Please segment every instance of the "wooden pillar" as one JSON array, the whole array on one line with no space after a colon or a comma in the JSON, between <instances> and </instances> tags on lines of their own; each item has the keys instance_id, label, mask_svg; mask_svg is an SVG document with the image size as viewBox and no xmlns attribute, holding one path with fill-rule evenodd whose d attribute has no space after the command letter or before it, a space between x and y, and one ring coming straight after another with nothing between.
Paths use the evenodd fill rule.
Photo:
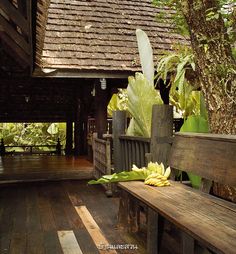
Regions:
<instances>
[{"instance_id":1,"label":"wooden pillar","mask_svg":"<svg viewBox=\"0 0 236 254\"><path fill-rule=\"evenodd\" d=\"M151 149L152 161L156 161L156 162L160 163L162 162L166 167L167 165L169 152L171 147L173 132L173 107L169 105L154 105L153 107L152 114L152 118L151 139Z\"/></svg>"},{"instance_id":2,"label":"wooden pillar","mask_svg":"<svg viewBox=\"0 0 236 254\"><path fill-rule=\"evenodd\" d=\"M78 131L79 131L78 135L79 143L78 142L79 150L79 155L84 155L85 153L85 142L87 142L88 141L84 138L87 137L87 131L85 122L86 122L84 103L83 103L81 99L80 105L79 122L78 121L79 126Z\"/></svg>"},{"instance_id":3,"label":"wooden pillar","mask_svg":"<svg viewBox=\"0 0 236 254\"><path fill-rule=\"evenodd\" d=\"M113 134L113 143L114 165L114 169L116 173L120 172L123 170L122 165L121 150L121 146L119 138L120 135L125 134L126 124L126 112L124 111L113 111L113 118L112 122Z\"/></svg>"},{"instance_id":4,"label":"wooden pillar","mask_svg":"<svg viewBox=\"0 0 236 254\"><path fill-rule=\"evenodd\" d=\"M71 119L68 119L66 123L66 141L65 154L68 155L72 155L73 141L73 123Z\"/></svg>"},{"instance_id":5,"label":"wooden pillar","mask_svg":"<svg viewBox=\"0 0 236 254\"><path fill-rule=\"evenodd\" d=\"M99 81L96 82L95 87L96 92L95 99L95 119L96 131L98 135L98 138L102 138L102 135L106 133L107 127L107 89L101 89L101 86Z\"/></svg>"},{"instance_id":6,"label":"wooden pillar","mask_svg":"<svg viewBox=\"0 0 236 254\"><path fill-rule=\"evenodd\" d=\"M79 155L79 133L80 123L79 125L80 117L80 101L78 98L76 101L75 114L74 131L74 155L77 156Z\"/></svg>"}]
</instances>

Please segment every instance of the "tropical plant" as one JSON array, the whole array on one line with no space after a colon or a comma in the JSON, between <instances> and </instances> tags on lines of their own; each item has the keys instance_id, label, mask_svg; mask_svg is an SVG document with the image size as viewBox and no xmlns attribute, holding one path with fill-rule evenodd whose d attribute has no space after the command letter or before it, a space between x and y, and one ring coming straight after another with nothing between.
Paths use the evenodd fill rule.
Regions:
<instances>
[{"instance_id":1,"label":"tropical plant","mask_svg":"<svg viewBox=\"0 0 236 254\"><path fill-rule=\"evenodd\" d=\"M150 137L151 133L151 124L152 106L155 104L161 104L163 103L158 90L155 89L154 84L154 72L153 53L151 45L149 41L148 37L145 32L140 29L136 29L136 35L138 44L139 54L141 62L142 69L142 73L136 73L134 77L128 77L128 86L126 90L120 90L118 94L114 95L110 101L108 107L108 112L111 116L111 110L126 110L131 118L129 126L127 130L127 135L138 136Z\"/></svg>"},{"instance_id":2,"label":"tropical plant","mask_svg":"<svg viewBox=\"0 0 236 254\"><path fill-rule=\"evenodd\" d=\"M150 82L146 79L144 75L140 73L136 73L134 77L129 77L129 83L127 89L128 100L127 107L128 111L132 117L131 124L128 130L128 135L132 134L136 136L140 136L149 137L151 136L151 129L152 107L155 104L162 104L162 101L159 92L155 89L153 85L150 85Z\"/></svg>"},{"instance_id":3,"label":"tropical plant","mask_svg":"<svg viewBox=\"0 0 236 254\"><path fill-rule=\"evenodd\" d=\"M65 138L66 132L65 123L2 123L0 126L0 138L3 138L5 145L13 145L11 146L18 145L16 146L25 145L55 145L59 137L62 145L66 144L65 143ZM13 148L16 150L22 151L22 148ZM42 150L48 149L46 147L38 148Z\"/></svg>"}]
</instances>

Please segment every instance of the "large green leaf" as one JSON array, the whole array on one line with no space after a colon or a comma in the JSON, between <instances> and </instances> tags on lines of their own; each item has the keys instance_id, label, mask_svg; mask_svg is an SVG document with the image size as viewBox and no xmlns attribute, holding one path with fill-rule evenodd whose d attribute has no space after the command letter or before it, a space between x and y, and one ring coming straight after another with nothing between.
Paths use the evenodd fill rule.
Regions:
<instances>
[{"instance_id":1,"label":"large green leaf","mask_svg":"<svg viewBox=\"0 0 236 254\"><path fill-rule=\"evenodd\" d=\"M208 122L204 117L200 116L196 116L192 115L193 116L189 116L182 126L180 131L183 132L194 132L205 133L209 132L209 127Z\"/></svg>"},{"instance_id":2,"label":"large green leaf","mask_svg":"<svg viewBox=\"0 0 236 254\"><path fill-rule=\"evenodd\" d=\"M136 34L138 46L140 60L142 68L142 72L149 82L149 83L152 87L154 84L154 72L153 53L152 48L150 42L146 33L140 29L136 29Z\"/></svg>"},{"instance_id":3,"label":"large green leaf","mask_svg":"<svg viewBox=\"0 0 236 254\"><path fill-rule=\"evenodd\" d=\"M135 171L131 170L133 171L123 171L119 173L115 173L112 175L105 175L100 178L101 179L96 180L92 180L87 183L90 184L103 184L115 182L124 181L144 180L145 180L147 176L143 171Z\"/></svg>"},{"instance_id":4,"label":"large green leaf","mask_svg":"<svg viewBox=\"0 0 236 254\"><path fill-rule=\"evenodd\" d=\"M150 137L151 129L152 106L155 104L163 104L159 92L153 87L155 86L150 86L149 81L145 78L143 74L139 73L135 73L135 77L129 77L129 83L127 88L128 100L128 104L127 104L129 112L133 118L134 130L135 131L134 135L142 136L146 137Z\"/></svg>"}]
</instances>

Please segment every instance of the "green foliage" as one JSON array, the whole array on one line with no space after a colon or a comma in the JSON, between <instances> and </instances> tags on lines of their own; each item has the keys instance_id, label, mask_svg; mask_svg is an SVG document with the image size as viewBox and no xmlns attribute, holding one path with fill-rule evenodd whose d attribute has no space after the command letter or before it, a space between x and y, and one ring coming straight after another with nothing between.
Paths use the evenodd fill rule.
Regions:
<instances>
[{"instance_id":1,"label":"green foliage","mask_svg":"<svg viewBox=\"0 0 236 254\"><path fill-rule=\"evenodd\" d=\"M58 138L60 138L62 146L65 144L66 128L65 123L2 123L0 126L0 138L3 138L5 145L52 145L56 144ZM46 149L45 147L41 149ZM16 148L13 149L16 150Z\"/></svg>"},{"instance_id":2,"label":"green foliage","mask_svg":"<svg viewBox=\"0 0 236 254\"><path fill-rule=\"evenodd\" d=\"M116 110L127 110L127 104L128 100L127 95L127 90L125 89L119 89L119 92L117 94L113 94L111 99L107 107L107 112L110 117L112 117L112 112Z\"/></svg>"},{"instance_id":3,"label":"green foliage","mask_svg":"<svg viewBox=\"0 0 236 254\"><path fill-rule=\"evenodd\" d=\"M183 118L186 118L190 115L200 115L200 93L196 91L199 85L199 81L195 78L193 78L195 70L194 56L191 51L188 47L177 47L176 52L172 53L166 53L160 60L157 67L157 78L165 81L169 76L171 85L170 96L170 100L171 104L175 106L178 111L182 112Z\"/></svg>"},{"instance_id":4,"label":"green foliage","mask_svg":"<svg viewBox=\"0 0 236 254\"><path fill-rule=\"evenodd\" d=\"M151 132L151 128L152 106L155 104L163 104L159 92L153 87L155 86L150 86L150 82L145 78L143 74L139 73L135 73L135 77L129 77L129 83L127 89L128 101L127 105L127 109L131 116L133 117L132 124L133 135L138 136L150 137Z\"/></svg>"},{"instance_id":5,"label":"green foliage","mask_svg":"<svg viewBox=\"0 0 236 254\"><path fill-rule=\"evenodd\" d=\"M235 21L236 5L235 0L216 0L218 8L210 8L205 12L206 21L210 21L214 19L219 19L222 15L226 28L226 32L229 37L232 44L236 41ZM152 0L153 4L161 9L164 9L164 13L168 7L170 11L171 10L175 10L171 12L173 21L172 23L175 28L177 32L183 35L189 35L189 28L186 22L184 17L184 13L188 11L188 9L186 5L186 1L176 0ZM204 3L201 1L193 1L192 6L196 11L202 7L200 6ZM160 10L157 14L157 18L166 24L166 17Z\"/></svg>"}]
</instances>

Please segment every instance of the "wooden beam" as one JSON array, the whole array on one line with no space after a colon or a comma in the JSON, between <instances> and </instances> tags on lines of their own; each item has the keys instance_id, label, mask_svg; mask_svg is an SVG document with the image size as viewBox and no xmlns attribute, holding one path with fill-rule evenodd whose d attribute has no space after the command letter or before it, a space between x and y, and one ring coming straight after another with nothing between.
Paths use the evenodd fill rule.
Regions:
<instances>
[{"instance_id":1,"label":"wooden beam","mask_svg":"<svg viewBox=\"0 0 236 254\"><path fill-rule=\"evenodd\" d=\"M27 19L28 19L27 14L27 2L31 2L32 1L21 0L17 0L18 6L18 8L21 14Z\"/></svg>"},{"instance_id":2,"label":"wooden beam","mask_svg":"<svg viewBox=\"0 0 236 254\"><path fill-rule=\"evenodd\" d=\"M28 29L29 33L28 38L29 47L30 63L30 75L32 75L34 66L34 60L33 43L33 38L32 21L33 23L32 16L32 11L33 13L32 4L32 0L28 0L28 1L23 0L23 2L27 2L26 11L27 18L28 24ZM18 4L23 5L22 0L20 1L18 0ZM33 25L36 26L36 24Z\"/></svg>"},{"instance_id":3,"label":"wooden beam","mask_svg":"<svg viewBox=\"0 0 236 254\"><path fill-rule=\"evenodd\" d=\"M23 36L18 33L10 24L7 20L0 15L0 22L5 32L11 37L13 41L19 45L19 46L26 52L24 53L29 55L30 51L30 47L26 40L23 37ZM14 45L12 45L12 48L16 46Z\"/></svg>"},{"instance_id":4,"label":"wooden beam","mask_svg":"<svg viewBox=\"0 0 236 254\"><path fill-rule=\"evenodd\" d=\"M7 0L1 0L0 3L0 7L8 16L18 27L20 27L23 32L28 36L29 34L28 25L27 21L15 7ZM26 2L25 0L24 2Z\"/></svg>"},{"instance_id":5,"label":"wooden beam","mask_svg":"<svg viewBox=\"0 0 236 254\"><path fill-rule=\"evenodd\" d=\"M36 67L38 68L35 68L33 73L32 76L35 77L42 77L61 78L101 78L120 79L127 79L129 75L130 76L134 74L134 72L129 72L123 71L125 72L108 71L92 70L88 71L84 70L74 69L68 70L70 69L59 69L61 68L56 69L52 67L50 72L47 73L42 71L41 67ZM48 71L51 69L47 69Z\"/></svg>"},{"instance_id":6,"label":"wooden beam","mask_svg":"<svg viewBox=\"0 0 236 254\"><path fill-rule=\"evenodd\" d=\"M2 41L2 43L8 55L12 57L22 68L23 69L29 66L29 57L21 47L17 44L4 32L0 32L0 37Z\"/></svg>"}]
</instances>

